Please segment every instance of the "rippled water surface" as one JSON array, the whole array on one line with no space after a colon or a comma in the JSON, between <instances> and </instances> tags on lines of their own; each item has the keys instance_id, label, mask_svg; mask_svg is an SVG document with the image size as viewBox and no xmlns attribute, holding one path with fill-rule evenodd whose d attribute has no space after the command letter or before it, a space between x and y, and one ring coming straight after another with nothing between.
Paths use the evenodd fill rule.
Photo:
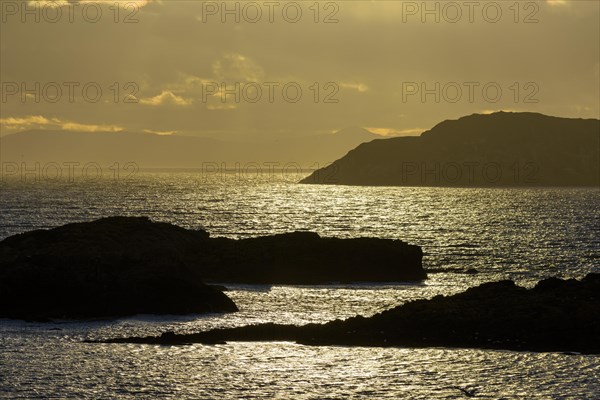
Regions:
<instances>
[{"instance_id":1,"label":"rippled water surface","mask_svg":"<svg viewBox=\"0 0 600 400\"><path fill-rule=\"evenodd\" d=\"M46 324L0 320L0 397L5 398L310 398L383 398L438 399L484 398L497 399L600 399L600 357L460 349L386 349L302 346L291 343L236 343L212 346L199 345L170 347L139 345L106 345L81 343L83 339L158 333L168 330L190 332L217 327L272 321L299 324L372 314L414 299L458 292L485 281L512 278L527 286L546 276L580 277L590 271L600 272L600 189L475 189L308 186L293 184L297 177L242 179L237 176L207 177L197 173L144 173L130 180L91 182L0 182L0 239L19 232L110 215L145 215L187 227L204 227L214 236L244 237L303 229L313 230L324 236L352 237L371 236L401 239L423 247L427 269L477 268L481 274L433 273L423 285L365 284L308 287L231 285L228 295L240 306L239 314L174 317L138 316L113 321L61 322Z\"/></svg>"}]
</instances>

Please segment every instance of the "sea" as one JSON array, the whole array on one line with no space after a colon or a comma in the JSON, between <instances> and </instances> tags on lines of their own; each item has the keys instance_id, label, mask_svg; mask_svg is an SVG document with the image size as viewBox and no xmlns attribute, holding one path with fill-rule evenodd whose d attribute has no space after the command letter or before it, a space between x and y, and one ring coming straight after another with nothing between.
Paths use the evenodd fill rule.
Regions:
<instances>
[{"instance_id":1,"label":"sea","mask_svg":"<svg viewBox=\"0 0 600 400\"><path fill-rule=\"evenodd\" d=\"M215 328L270 322L301 324L347 318L358 314L366 316L418 299L456 293L485 282L509 279L529 288L545 277L580 278L591 272L600 272L600 188L480 188L368 187L298 184L299 174L207 174L197 171L144 171L133 176L92 179L3 179L0 183L0 240L22 232L117 215L144 216L190 228L207 230L214 237L242 238L307 229L329 237L374 237L398 239L423 247L425 268L432 271L425 282L357 283L308 286L223 284L240 309L238 313L176 316L139 315L109 320L34 322L0 319L0 399L496 399L600 399L600 356L452 348L379 348L299 345L291 342L241 342L213 345L164 346L133 344L90 344L83 340L139 335L158 335L165 331L188 333ZM478 274L464 274L466 269L476 269Z\"/></svg>"}]
</instances>

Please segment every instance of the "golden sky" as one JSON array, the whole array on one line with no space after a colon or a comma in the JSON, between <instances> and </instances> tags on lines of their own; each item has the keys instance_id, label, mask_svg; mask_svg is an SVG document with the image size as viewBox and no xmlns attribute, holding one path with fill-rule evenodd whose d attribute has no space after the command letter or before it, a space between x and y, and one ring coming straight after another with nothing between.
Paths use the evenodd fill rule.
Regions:
<instances>
[{"instance_id":1,"label":"golden sky","mask_svg":"<svg viewBox=\"0 0 600 400\"><path fill-rule=\"evenodd\" d=\"M333 132L346 127L365 127L381 135L415 135L445 119L494 110L534 111L559 116L599 118L600 2L580 0L471 2L343 1L252 2L156 1L86 1L31 2L3 0L0 34L0 60L1 90L0 135L37 128L83 131L127 131L253 139Z\"/></svg>"}]
</instances>

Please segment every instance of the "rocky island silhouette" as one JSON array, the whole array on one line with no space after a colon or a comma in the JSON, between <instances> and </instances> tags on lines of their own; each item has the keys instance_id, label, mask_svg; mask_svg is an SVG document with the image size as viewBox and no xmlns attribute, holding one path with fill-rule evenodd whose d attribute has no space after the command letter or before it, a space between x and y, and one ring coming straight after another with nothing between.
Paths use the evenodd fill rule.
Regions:
<instances>
[{"instance_id":1,"label":"rocky island silhouette","mask_svg":"<svg viewBox=\"0 0 600 400\"><path fill-rule=\"evenodd\" d=\"M444 121L417 137L399 137L374 140L360 145L338 160L303 179L300 183L382 186L506 187L553 186L600 186L600 120L563 118L534 113L497 112L492 114L475 114L457 119Z\"/></svg>"}]
</instances>

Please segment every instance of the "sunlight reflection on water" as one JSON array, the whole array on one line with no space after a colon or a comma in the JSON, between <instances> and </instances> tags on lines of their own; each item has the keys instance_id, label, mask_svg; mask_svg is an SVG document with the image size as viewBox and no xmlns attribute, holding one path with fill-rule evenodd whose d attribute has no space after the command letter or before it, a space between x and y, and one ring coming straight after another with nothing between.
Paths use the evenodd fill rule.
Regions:
<instances>
[{"instance_id":1,"label":"sunlight reflection on water","mask_svg":"<svg viewBox=\"0 0 600 400\"><path fill-rule=\"evenodd\" d=\"M323 235L340 237L373 236L401 239L422 246L426 254L424 261L427 268L478 268L480 275L437 273L421 285L383 284L335 285L311 287L230 285L229 296L238 304L241 312L227 315L154 316L142 315L111 321L70 322L45 324L0 320L0 398L14 399L23 398L253 398L344 399L353 398L462 399L468 392L487 399L592 399L599 394L600 357L458 349L393 349L301 346L291 343L235 343L213 346L198 345L171 347L136 345L94 345L81 343L81 339L158 334L164 331L193 332L210 328L264 322L296 323L320 322L357 315L369 315L414 299L458 292L480 283L509 277L529 286L542 277L552 275L579 277L592 270L600 272L600 191L596 189L495 189L373 188L295 185L289 182L237 182L229 178L207 182L201 175L189 173L142 174L130 182L31 184L4 181L0 198L0 238L23 231L112 215L143 215L191 228L205 227L213 236L246 237L307 228Z\"/></svg>"}]
</instances>

